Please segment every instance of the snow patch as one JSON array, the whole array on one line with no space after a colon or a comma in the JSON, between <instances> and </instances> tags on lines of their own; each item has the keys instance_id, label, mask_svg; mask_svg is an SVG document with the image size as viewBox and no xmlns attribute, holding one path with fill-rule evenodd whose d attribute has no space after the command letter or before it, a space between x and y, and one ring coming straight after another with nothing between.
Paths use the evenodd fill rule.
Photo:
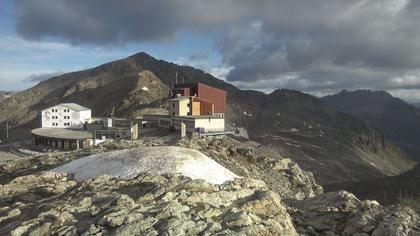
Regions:
<instances>
[{"instance_id":1,"label":"snow patch","mask_svg":"<svg viewBox=\"0 0 420 236\"><path fill-rule=\"evenodd\" d=\"M76 181L80 182L90 178L94 178L105 174L117 177L128 178L132 178L141 173L165 174L176 173L195 179L202 179L214 184L221 184L239 177L210 158L198 151L186 148L169 146L162 146L158 147L144 147L96 154L76 160L54 169L51 171L74 174Z\"/></svg>"}]
</instances>

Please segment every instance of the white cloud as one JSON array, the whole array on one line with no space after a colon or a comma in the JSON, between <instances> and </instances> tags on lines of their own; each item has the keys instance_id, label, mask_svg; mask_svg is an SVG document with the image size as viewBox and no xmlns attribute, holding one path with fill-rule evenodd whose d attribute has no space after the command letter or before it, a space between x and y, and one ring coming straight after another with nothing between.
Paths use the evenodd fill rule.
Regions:
<instances>
[{"instance_id":1,"label":"white cloud","mask_svg":"<svg viewBox=\"0 0 420 236\"><path fill-rule=\"evenodd\" d=\"M209 68L206 72L210 74L219 79L226 80L226 77L233 68L234 67L228 66L221 66L219 67L215 67Z\"/></svg>"},{"instance_id":2,"label":"white cloud","mask_svg":"<svg viewBox=\"0 0 420 236\"><path fill-rule=\"evenodd\" d=\"M18 51L33 50L48 51L52 51L56 52L59 51L68 50L72 48L73 47L69 44L65 43L49 42L31 41L16 37L4 35L0 35L0 50L9 51Z\"/></svg>"},{"instance_id":3,"label":"white cloud","mask_svg":"<svg viewBox=\"0 0 420 236\"><path fill-rule=\"evenodd\" d=\"M41 82L45 80L47 80L54 77L64 74L66 72L60 71L46 71L48 72L44 72L32 74L26 77L23 81L26 82L31 82L29 83L36 82Z\"/></svg>"}]
</instances>

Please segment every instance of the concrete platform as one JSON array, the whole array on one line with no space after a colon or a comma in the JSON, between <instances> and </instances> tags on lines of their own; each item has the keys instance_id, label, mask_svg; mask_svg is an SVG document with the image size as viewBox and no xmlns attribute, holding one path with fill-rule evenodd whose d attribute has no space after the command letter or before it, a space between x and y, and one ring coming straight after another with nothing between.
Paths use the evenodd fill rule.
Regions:
<instances>
[{"instance_id":1,"label":"concrete platform","mask_svg":"<svg viewBox=\"0 0 420 236\"><path fill-rule=\"evenodd\" d=\"M33 130L32 129L31 133L36 136L48 138L60 139L71 140L78 140L91 139L93 138L93 134L91 132L83 130L76 130L60 128L38 128Z\"/></svg>"}]
</instances>

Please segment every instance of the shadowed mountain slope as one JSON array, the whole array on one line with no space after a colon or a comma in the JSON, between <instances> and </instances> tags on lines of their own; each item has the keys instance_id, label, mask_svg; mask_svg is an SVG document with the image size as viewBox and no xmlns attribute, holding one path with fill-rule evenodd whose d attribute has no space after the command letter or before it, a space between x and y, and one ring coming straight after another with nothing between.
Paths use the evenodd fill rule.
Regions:
<instances>
[{"instance_id":1,"label":"shadowed mountain slope","mask_svg":"<svg viewBox=\"0 0 420 236\"><path fill-rule=\"evenodd\" d=\"M392 96L388 93L384 91L379 91L361 90L350 92L344 90L340 93L322 98L326 102L338 110L355 116L364 121L370 126L378 130L385 135L385 137L399 146L409 154L412 159L419 161L420 157L420 110L400 99Z\"/></svg>"}]
</instances>

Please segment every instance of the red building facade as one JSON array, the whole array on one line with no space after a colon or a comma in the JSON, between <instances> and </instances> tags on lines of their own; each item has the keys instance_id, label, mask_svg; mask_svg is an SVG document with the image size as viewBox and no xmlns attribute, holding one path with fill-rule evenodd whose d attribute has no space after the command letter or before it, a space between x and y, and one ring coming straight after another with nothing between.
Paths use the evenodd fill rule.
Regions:
<instances>
[{"instance_id":1,"label":"red building facade","mask_svg":"<svg viewBox=\"0 0 420 236\"><path fill-rule=\"evenodd\" d=\"M226 91L217 88L201 83L196 83L192 84L178 84L174 86L172 93L172 97L183 96L195 96L205 101L211 102L214 106L214 115L224 115L226 108L226 99L227 95Z\"/></svg>"}]
</instances>

